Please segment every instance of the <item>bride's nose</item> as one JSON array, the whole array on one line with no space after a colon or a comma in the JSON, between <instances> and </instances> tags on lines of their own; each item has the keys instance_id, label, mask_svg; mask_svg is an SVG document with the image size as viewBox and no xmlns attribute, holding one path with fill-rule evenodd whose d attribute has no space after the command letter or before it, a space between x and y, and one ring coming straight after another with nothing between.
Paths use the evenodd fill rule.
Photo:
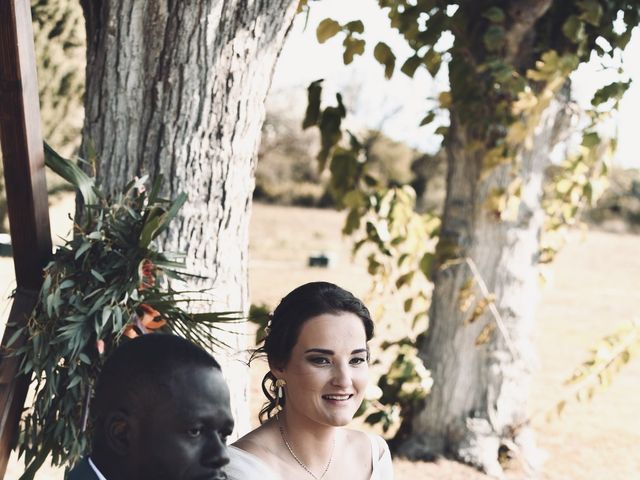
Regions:
<instances>
[{"instance_id":1,"label":"bride's nose","mask_svg":"<svg viewBox=\"0 0 640 480\"><path fill-rule=\"evenodd\" d=\"M336 363L333 369L333 373L332 384L336 386L342 387L346 387L350 386L352 382L351 373L348 365L340 363Z\"/></svg>"}]
</instances>

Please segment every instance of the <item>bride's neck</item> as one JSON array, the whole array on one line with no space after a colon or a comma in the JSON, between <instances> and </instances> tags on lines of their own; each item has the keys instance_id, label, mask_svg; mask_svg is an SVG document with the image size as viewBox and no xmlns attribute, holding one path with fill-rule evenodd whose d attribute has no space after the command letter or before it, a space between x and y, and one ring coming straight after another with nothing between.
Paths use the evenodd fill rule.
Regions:
<instances>
[{"instance_id":1,"label":"bride's neck","mask_svg":"<svg viewBox=\"0 0 640 480\"><path fill-rule=\"evenodd\" d=\"M280 412L276 421L276 427L280 429L290 447L299 458L305 463L309 462L314 464L318 462L326 462L333 451L334 445L339 434L340 428L321 424L313 421L307 418L296 415L295 412Z\"/></svg>"}]
</instances>

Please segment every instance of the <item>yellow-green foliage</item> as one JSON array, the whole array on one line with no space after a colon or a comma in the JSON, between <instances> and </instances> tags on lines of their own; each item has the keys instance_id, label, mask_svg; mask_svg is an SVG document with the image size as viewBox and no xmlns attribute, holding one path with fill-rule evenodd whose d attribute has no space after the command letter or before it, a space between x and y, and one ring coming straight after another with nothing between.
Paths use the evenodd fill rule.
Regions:
<instances>
[{"instance_id":1,"label":"yellow-green foliage","mask_svg":"<svg viewBox=\"0 0 640 480\"><path fill-rule=\"evenodd\" d=\"M450 91L441 93L438 104L428 109L420 125L427 125L446 115L451 119L451 128L440 127L435 133L444 136L444 145L450 147L449 166L453 164L461 150L470 158L482 159L482 173L476 181L478 190L498 166L511 166L512 183L491 189L485 200L485 206L497 220L513 220L518 211L524 183L519 168L522 157L533 149L533 136L551 102L559 95L569 76L579 65L593 57L612 58L627 45L632 31L640 22L640 5L637 0L569 0L556 2L485 0L472 2L425 0L378 0L378 4L388 17L390 24L404 39L411 53L404 59L387 44L364 37L365 25L356 18L342 25L331 18L324 19L317 28L317 38L322 44L334 37L343 38L345 64L351 63L357 55L370 54L384 67L380 74L390 79L397 70L412 78L420 68L435 77L443 65L447 65ZM419 217L413 206L415 197L407 187L380 185L368 170L368 153L359 139L342 135L341 120L347 115L339 95L338 106L319 109L318 81L309 87L309 105L303 126L318 126L323 139L319 160L321 171L328 164L333 193L349 211L345 231L357 240L356 249L367 246L370 273L378 290L382 284L396 288L398 297L404 298L406 313L415 311L415 283L430 281L433 271L454 261L461 263L465 254L458 244L441 239L436 250L410 248L416 245L431 245L438 237L438 218ZM542 260L550 260L558 248L551 238L565 226L574 223L581 209L591 206L602 191L607 167L604 158L615 142L600 137L596 127L609 111L614 110L630 83L624 75L619 75L615 82L601 86L592 99L592 108L587 113L591 121L582 131L582 143L563 165L547 191L543 207L547 218L541 254ZM424 296L415 319L425 315L430 298L427 287L418 289ZM411 415L411 405L400 402L401 415ZM485 293L481 311L492 303L490 296ZM377 422L385 419L379 415L369 418ZM425 224L421 231L410 227ZM481 343L488 339L483 330Z\"/></svg>"}]
</instances>

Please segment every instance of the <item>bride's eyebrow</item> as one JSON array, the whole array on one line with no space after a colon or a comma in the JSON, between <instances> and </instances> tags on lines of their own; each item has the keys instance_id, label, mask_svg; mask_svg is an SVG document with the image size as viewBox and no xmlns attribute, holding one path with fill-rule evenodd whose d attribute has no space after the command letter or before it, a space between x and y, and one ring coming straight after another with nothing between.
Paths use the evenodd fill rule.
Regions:
<instances>
[{"instance_id":1,"label":"bride's eyebrow","mask_svg":"<svg viewBox=\"0 0 640 480\"><path fill-rule=\"evenodd\" d=\"M305 354L310 353L316 353L328 355L332 355L335 353L333 350L317 348L312 348L310 349L309 349L304 352ZM361 348L361 349L352 350L351 355L362 353L366 353L369 351L365 348Z\"/></svg>"},{"instance_id":2,"label":"bride's eyebrow","mask_svg":"<svg viewBox=\"0 0 640 480\"><path fill-rule=\"evenodd\" d=\"M317 348L312 348L310 349L309 349L304 352L305 354L310 353L318 353L328 355L333 355L335 352L333 350Z\"/></svg>"}]
</instances>

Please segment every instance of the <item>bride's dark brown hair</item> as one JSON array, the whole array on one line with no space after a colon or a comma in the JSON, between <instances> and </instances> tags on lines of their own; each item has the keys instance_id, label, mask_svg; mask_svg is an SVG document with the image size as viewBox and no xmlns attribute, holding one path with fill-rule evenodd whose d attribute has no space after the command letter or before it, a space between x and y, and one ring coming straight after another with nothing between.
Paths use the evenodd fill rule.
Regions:
<instances>
[{"instance_id":1,"label":"bride's dark brown hair","mask_svg":"<svg viewBox=\"0 0 640 480\"><path fill-rule=\"evenodd\" d=\"M326 282L311 282L296 288L284 297L271 316L267 335L262 346L255 350L251 356L252 360L259 356L266 356L271 366L285 366L289 360L303 324L310 319L323 314L337 314L346 312L355 314L362 320L367 341L373 337L374 325L367 307L351 293L334 284ZM277 413L275 385L276 380L273 374L269 371L262 380L262 390L268 401L261 410L259 416L261 423L272 417ZM280 408L286 404L286 396L279 400Z\"/></svg>"}]
</instances>

